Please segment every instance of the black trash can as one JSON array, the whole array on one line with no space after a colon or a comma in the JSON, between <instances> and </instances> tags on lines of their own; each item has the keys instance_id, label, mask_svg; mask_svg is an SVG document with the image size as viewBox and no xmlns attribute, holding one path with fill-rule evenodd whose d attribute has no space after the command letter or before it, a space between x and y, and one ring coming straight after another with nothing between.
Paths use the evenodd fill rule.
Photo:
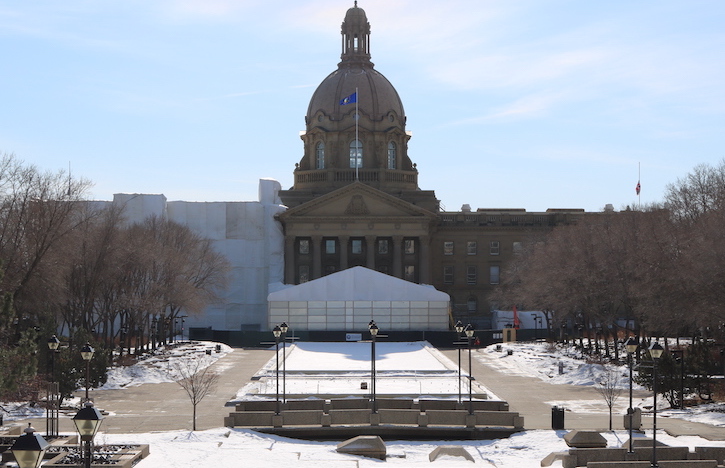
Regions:
<instances>
[{"instance_id":1,"label":"black trash can","mask_svg":"<svg viewBox=\"0 0 725 468\"><path fill-rule=\"evenodd\" d=\"M552 409L552 421L551 425L553 430L564 430L564 408L555 406Z\"/></svg>"}]
</instances>

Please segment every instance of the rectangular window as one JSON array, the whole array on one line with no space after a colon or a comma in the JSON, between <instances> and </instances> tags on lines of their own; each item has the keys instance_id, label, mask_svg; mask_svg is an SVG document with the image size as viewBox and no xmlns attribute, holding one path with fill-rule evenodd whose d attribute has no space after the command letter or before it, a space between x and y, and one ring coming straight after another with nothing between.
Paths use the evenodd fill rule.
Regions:
<instances>
[{"instance_id":1,"label":"rectangular window","mask_svg":"<svg viewBox=\"0 0 725 468\"><path fill-rule=\"evenodd\" d=\"M334 239L326 239L325 242L325 253L328 254L335 254L336 252L336 240Z\"/></svg>"},{"instance_id":2,"label":"rectangular window","mask_svg":"<svg viewBox=\"0 0 725 468\"><path fill-rule=\"evenodd\" d=\"M468 241L467 244L467 255L477 255L477 242L475 241Z\"/></svg>"},{"instance_id":3,"label":"rectangular window","mask_svg":"<svg viewBox=\"0 0 725 468\"><path fill-rule=\"evenodd\" d=\"M405 239L404 242L404 252L406 255L410 255L415 254L415 240L413 239Z\"/></svg>"},{"instance_id":4,"label":"rectangular window","mask_svg":"<svg viewBox=\"0 0 725 468\"><path fill-rule=\"evenodd\" d=\"M491 241L490 244L490 255L499 255L500 251L500 245L499 241Z\"/></svg>"},{"instance_id":5,"label":"rectangular window","mask_svg":"<svg viewBox=\"0 0 725 468\"><path fill-rule=\"evenodd\" d=\"M359 255L363 253L363 243L362 239L353 239L351 242L351 253L354 255Z\"/></svg>"},{"instance_id":6,"label":"rectangular window","mask_svg":"<svg viewBox=\"0 0 725 468\"><path fill-rule=\"evenodd\" d=\"M310 240L308 239L300 239L299 242L298 250L299 254L304 255L308 255L310 252Z\"/></svg>"},{"instance_id":7,"label":"rectangular window","mask_svg":"<svg viewBox=\"0 0 725 468\"><path fill-rule=\"evenodd\" d=\"M467 284L472 285L476 284L477 282L477 268L478 267L470 265L472 266L467 266L467 274L466 276Z\"/></svg>"},{"instance_id":8,"label":"rectangular window","mask_svg":"<svg viewBox=\"0 0 725 468\"><path fill-rule=\"evenodd\" d=\"M406 265L404 269L404 279L411 282L415 282L416 281L415 270L415 266L411 265Z\"/></svg>"},{"instance_id":9,"label":"rectangular window","mask_svg":"<svg viewBox=\"0 0 725 468\"><path fill-rule=\"evenodd\" d=\"M388 254L389 250L389 244L388 239L379 239L377 242L377 247L378 254L384 255Z\"/></svg>"},{"instance_id":10,"label":"rectangular window","mask_svg":"<svg viewBox=\"0 0 725 468\"><path fill-rule=\"evenodd\" d=\"M309 266L305 265L300 265L299 268L298 272L299 276L299 282L300 284L308 282L310 280L309 271Z\"/></svg>"},{"instance_id":11,"label":"rectangular window","mask_svg":"<svg viewBox=\"0 0 725 468\"><path fill-rule=\"evenodd\" d=\"M500 280L500 267L498 266L490 266L490 284L499 284Z\"/></svg>"},{"instance_id":12,"label":"rectangular window","mask_svg":"<svg viewBox=\"0 0 725 468\"><path fill-rule=\"evenodd\" d=\"M444 284L453 284L454 282L454 267L452 266L444 266L443 269L443 280Z\"/></svg>"},{"instance_id":13,"label":"rectangular window","mask_svg":"<svg viewBox=\"0 0 725 468\"><path fill-rule=\"evenodd\" d=\"M452 241L444 241L443 250L444 255L453 255L454 251L454 242Z\"/></svg>"}]
</instances>

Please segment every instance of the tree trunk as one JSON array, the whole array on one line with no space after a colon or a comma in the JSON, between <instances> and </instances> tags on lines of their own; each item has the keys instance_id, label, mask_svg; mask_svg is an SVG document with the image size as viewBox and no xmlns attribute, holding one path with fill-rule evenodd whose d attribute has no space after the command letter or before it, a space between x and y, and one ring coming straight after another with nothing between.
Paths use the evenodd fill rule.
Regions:
<instances>
[{"instance_id":1,"label":"tree trunk","mask_svg":"<svg viewBox=\"0 0 725 468\"><path fill-rule=\"evenodd\" d=\"M193 408L192 427L192 431L196 431L196 404L193 404Z\"/></svg>"},{"instance_id":2,"label":"tree trunk","mask_svg":"<svg viewBox=\"0 0 725 468\"><path fill-rule=\"evenodd\" d=\"M613 421L612 410L612 406L609 406L609 430L612 431L613 429Z\"/></svg>"}]
</instances>

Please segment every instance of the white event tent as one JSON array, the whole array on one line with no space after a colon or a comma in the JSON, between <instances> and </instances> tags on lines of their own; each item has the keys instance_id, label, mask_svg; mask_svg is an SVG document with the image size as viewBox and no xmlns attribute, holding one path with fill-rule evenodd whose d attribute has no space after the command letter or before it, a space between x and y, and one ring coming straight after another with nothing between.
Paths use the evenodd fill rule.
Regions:
<instances>
[{"instance_id":1,"label":"white event tent","mask_svg":"<svg viewBox=\"0 0 725 468\"><path fill-rule=\"evenodd\" d=\"M368 323L373 319L381 329L403 331L448 330L450 296L428 285L416 284L359 266L328 275L303 284L285 287L268 295L268 324L271 328L284 321L292 328L298 330L358 331L367 330Z\"/></svg>"}]
</instances>

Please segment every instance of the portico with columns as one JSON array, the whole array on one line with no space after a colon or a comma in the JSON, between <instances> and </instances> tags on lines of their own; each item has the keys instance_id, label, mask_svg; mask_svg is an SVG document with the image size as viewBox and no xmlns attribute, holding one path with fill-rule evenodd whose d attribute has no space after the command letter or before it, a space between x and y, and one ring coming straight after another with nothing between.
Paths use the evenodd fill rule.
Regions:
<instances>
[{"instance_id":1,"label":"portico with columns","mask_svg":"<svg viewBox=\"0 0 725 468\"><path fill-rule=\"evenodd\" d=\"M415 283L430 283L430 232L437 219L434 213L378 190L360 182L356 182L281 213L278 218L285 228L285 284L299 284L356 266L360 266Z\"/></svg>"}]
</instances>

